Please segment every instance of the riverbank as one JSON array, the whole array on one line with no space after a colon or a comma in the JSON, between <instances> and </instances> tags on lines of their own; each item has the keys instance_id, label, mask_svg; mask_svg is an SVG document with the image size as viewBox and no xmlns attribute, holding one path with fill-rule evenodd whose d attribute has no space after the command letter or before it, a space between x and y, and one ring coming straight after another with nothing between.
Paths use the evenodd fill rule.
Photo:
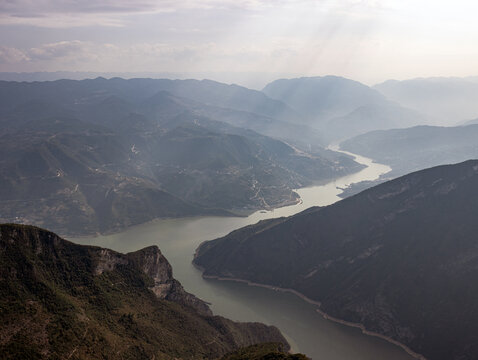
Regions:
<instances>
[{"instance_id":1,"label":"riverbank","mask_svg":"<svg viewBox=\"0 0 478 360\"><path fill-rule=\"evenodd\" d=\"M393 339L382 334L367 330L363 324L349 322L345 320L339 319L329 315L320 309L321 303L309 298L303 294L293 289L279 287L265 284L261 284L238 278L229 278L210 275L202 275L206 279L212 279L222 281L229 281L243 283L252 286L261 287L280 292L291 293L295 295L304 301L317 307L316 311L321 314L323 318L346 326L360 329L363 334L379 338L399 347L412 357L418 360L427 360L424 356L415 352L407 346ZM313 205L307 202L307 206L316 205L323 206L328 205L340 200L340 194L352 184L364 181L375 181L391 171L391 168L385 165L375 163L373 160L343 151L343 153L354 157L356 161L365 165L367 167L357 173L337 179L333 183L328 183L323 187L331 186L330 190L333 195L331 199L321 198L313 201ZM372 168L381 169L379 171L370 175L366 172ZM199 244L195 252L194 257L206 241ZM193 263L193 265L203 273L204 269ZM341 151L336 148L335 151ZM302 189L302 191L306 190L307 188Z\"/></svg>"},{"instance_id":2,"label":"riverbank","mask_svg":"<svg viewBox=\"0 0 478 360\"><path fill-rule=\"evenodd\" d=\"M363 324L351 322L333 317L320 309L321 303L309 298L303 294L293 289L280 287L252 282L247 280L236 278L228 278L211 275L203 275L203 278L221 281L227 281L243 283L247 284L249 286L255 286L281 292L291 293L310 304L318 306L316 310L324 319L343 325L360 329L363 334L379 338L399 347L412 357L418 360L427 360L424 356L414 351L406 345L392 338L382 334L367 330ZM204 271L204 269L198 265L194 264L197 269Z\"/></svg>"},{"instance_id":3,"label":"riverbank","mask_svg":"<svg viewBox=\"0 0 478 360\"><path fill-rule=\"evenodd\" d=\"M354 158L357 163L361 165L361 169L359 171L343 175L338 178L323 179L298 189L292 189L293 193L298 196L284 199L272 206L253 207L249 208L217 209L208 209L212 212L199 215L195 215L180 217L162 217L150 219L139 223L130 224L122 226L116 226L102 232L88 231L70 234L54 229L60 236L69 239L78 239L78 240L104 237L117 235L136 228L166 221L186 221L190 219L194 220L211 217L220 217L225 219L238 217L242 218L257 217L257 221L269 218L285 216L289 216L313 206L324 206L340 200L339 195L352 184L366 180L374 180L392 170L391 168L382 164L375 163L370 159L347 152L343 151L336 147L334 151L343 153ZM327 195L322 193L320 196L314 196L315 189L319 187L328 187ZM297 209L290 212L289 209ZM259 212L260 216L256 216Z\"/></svg>"},{"instance_id":4,"label":"riverbank","mask_svg":"<svg viewBox=\"0 0 478 360\"><path fill-rule=\"evenodd\" d=\"M356 173L338 178L322 185L308 187L295 190L300 196L299 204L277 208L272 211L257 211L246 217L209 217L170 218L166 220L156 219L144 224L134 226L116 234L72 239L74 242L105 247L125 253L156 244L172 266L174 275L183 285L185 289L211 304L215 314L245 322L261 322L275 325L281 330L296 352L302 352L314 359L323 358L333 360L353 359L358 360L383 359L392 360L414 360L411 356L398 347L380 339L365 335L349 327L335 325L316 312L317 302L311 303L306 302L296 294L290 292L270 291L266 289L233 282L207 281L191 263L192 256L202 242L225 236L232 231L267 219L290 216L314 206L325 206L340 200L338 187L345 187L355 182L374 179L390 170L388 166L372 163L370 159L359 158L359 162L367 163L367 167Z\"/></svg>"},{"instance_id":5,"label":"riverbank","mask_svg":"<svg viewBox=\"0 0 478 360\"><path fill-rule=\"evenodd\" d=\"M242 209L227 209L229 210L222 209L224 212L220 214L209 215L207 214L190 216L174 217L160 217L151 219L140 223L127 225L121 227L117 227L103 232L90 232L67 234L58 231L58 235L66 239L74 240L75 239L79 239L77 240L96 238L104 236L110 236L122 233L127 230L129 231L143 226L171 220L192 220L210 217L235 218L235 217L246 218L257 212L274 212L274 210L278 210L283 208L302 204L303 200L296 192L299 188L292 191L299 197L291 199L286 199L272 207L262 207Z\"/></svg>"}]
</instances>

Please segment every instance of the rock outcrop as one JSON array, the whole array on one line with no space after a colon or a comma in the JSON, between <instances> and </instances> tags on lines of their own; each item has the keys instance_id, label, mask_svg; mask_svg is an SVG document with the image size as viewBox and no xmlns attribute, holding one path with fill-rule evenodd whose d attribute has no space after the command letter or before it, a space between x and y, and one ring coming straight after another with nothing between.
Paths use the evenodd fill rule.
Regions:
<instances>
[{"instance_id":1,"label":"rock outcrop","mask_svg":"<svg viewBox=\"0 0 478 360\"><path fill-rule=\"evenodd\" d=\"M277 328L257 323L237 323L221 317L213 316L206 303L184 290L179 282L173 278L171 266L155 245L126 255L98 247L76 245L42 229L30 226L8 224L0 226L0 350L2 359L73 359L86 358L90 359L121 358L150 359L215 359L244 346L265 342L280 342L288 350L288 344Z\"/></svg>"}]
</instances>

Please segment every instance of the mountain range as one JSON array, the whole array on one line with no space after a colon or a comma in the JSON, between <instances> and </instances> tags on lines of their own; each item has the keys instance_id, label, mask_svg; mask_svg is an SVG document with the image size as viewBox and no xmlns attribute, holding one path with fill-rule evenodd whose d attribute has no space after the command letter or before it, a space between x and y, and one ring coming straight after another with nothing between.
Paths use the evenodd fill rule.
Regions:
<instances>
[{"instance_id":1,"label":"mountain range","mask_svg":"<svg viewBox=\"0 0 478 360\"><path fill-rule=\"evenodd\" d=\"M477 158L478 125L472 125L478 109L473 105L478 93L475 79L417 79L403 82L391 81L372 87L344 78L328 76L273 81L262 92L208 80L120 79L65 80L27 83L0 81L0 204L0 221L39 225L63 234L80 235L113 232L154 219L203 215L230 216L297 203L300 199L294 189L331 180L363 168L348 156L325 148L342 140L341 148L392 166L391 177L432 166ZM402 345L409 353L432 360L470 360L478 357L478 293L473 285L477 272L476 225L478 177L478 159L418 171L369 189L330 206L311 208L295 216L262 221L201 245L193 261L207 276L240 280L293 290L319 303L324 316L356 326ZM100 248L75 245L39 227L0 224L0 353L8 358L111 358L120 353L129 358L280 359L305 359L304 355L287 355L288 345L277 329L260 324L238 323L212 315L207 304L184 290L157 246L126 254ZM467 125L454 127L423 126L427 123L449 123Z\"/></svg>"},{"instance_id":2,"label":"mountain range","mask_svg":"<svg viewBox=\"0 0 478 360\"><path fill-rule=\"evenodd\" d=\"M459 164L439 166L415 172L379 185L326 207L311 208L291 217L268 220L237 230L222 238L202 243L193 262L202 268L205 276L245 280L255 283L295 290L320 304L320 310L332 317L348 323L360 324L365 329L405 345L409 350L431 360L477 359L478 355L478 289L474 286L478 271L477 229L476 215L478 211L478 160L471 160Z\"/></svg>"},{"instance_id":3,"label":"mountain range","mask_svg":"<svg viewBox=\"0 0 478 360\"><path fill-rule=\"evenodd\" d=\"M287 106L259 92L209 81L182 81L139 79L100 79L77 81L67 80L33 83L0 82L0 142L4 156L0 164L0 200L3 204L0 221L13 221L43 226L63 234L88 234L114 231L157 218L203 215L230 215L234 212L243 212L295 203L299 199L293 189L356 171L361 167L348 156L327 150L317 145L304 151L297 131L315 138L314 132L305 130L287 123L284 132L293 138L286 141L265 136L268 127L277 130L285 122L265 115L281 117L294 113ZM254 123L264 131L261 135L249 127L244 122ZM230 124L241 118L239 126Z\"/></svg>"},{"instance_id":4,"label":"mountain range","mask_svg":"<svg viewBox=\"0 0 478 360\"><path fill-rule=\"evenodd\" d=\"M277 80L269 84L263 89L264 93L274 99L282 101L299 114L303 123L320 131L327 142L336 142L371 130L399 128L427 123L428 119L417 111L406 108L397 102L392 102L378 91L359 82L336 76L326 76L322 77L313 77Z\"/></svg>"},{"instance_id":5,"label":"mountain range","mask_svg":"<svg viewBox=\"0 0 478 360\"><path fill-rule=\"evenodd\" d=\"M465 160L478 158L478 125L470 125L468 126L447 127L427 126L419 126L410 128L379 131L370 132L347 140L341 143L341 148L348 151L372 158L377 161L392 166L391 176L402 175L414 171L434 166L461 162Z\"/></svg>"},{"instance_id":6,"label":"mountain range","mask_svg":"<svg viewBox=\"0 0 478 360\"><path fill-rule=\"evenodd\" d=\"M0 352L2 359L103 359L107 358L152 359L226 359L307 359L302 355L288 355L289 346L277 328L257 323L238 323L218 316L214 316L206 303L185 291L179 282L173 278L171 266L155 245L132 253L122 254L99 247L75 245L46 230L30 226L3 224L0 229Z\"/></svg>"},{"instance_id":7,"label":"mountain range","mask_svg":"<svg viewBox=\"0 0 478 360\"><path fill-rule=\"evenodd\" d=\"M474 77L456 78L436 77L434 78L419 78L401 81L393 80L389 80L374 86L373 88L379 91L389 99L409 108L413 109L429 117L431 121L430 124L451 126L465 120L473 119L478 116L478 83Z\"/></svg>"}]
</instances>

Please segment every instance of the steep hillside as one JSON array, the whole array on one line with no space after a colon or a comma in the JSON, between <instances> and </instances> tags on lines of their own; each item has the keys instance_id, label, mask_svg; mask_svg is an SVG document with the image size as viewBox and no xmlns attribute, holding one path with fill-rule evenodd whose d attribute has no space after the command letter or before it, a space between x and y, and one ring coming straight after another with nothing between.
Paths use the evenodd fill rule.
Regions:
<instances>
[{"instance_id":1,"label":"steep hillside","mask_svg":"<svg viewBox=\"0 0 478 360\"><path fill-rule=\"evenodd\" d=\"M110 79L99 78L79 81L71 80L62 80L47 82L20 83L0 81L0 116L11 114L26 103L46 103L53 108L57 107L74 113L81 120L104 123L112 120L117 121L131 113L147 114L158 119L157 109L160 111L159 118L177 115L187 109L192 112L243 127L250 128L261 133L300 142L305 135L312 143L320 140L320 134L311 132L300 132L293 127L299 115L282 102L267 97L264 93L235 85L228 85L208 80L133 79L128 80L117 78ZM168 100L165 96L158 96L158 94L170 94L173 98Z\"/></svg>"},{"instance_id":2,"label":"steep hillside","mask_svg":"<svg viewBox=\"0 0 478 360\"><path fill-rule=\"evenodd\" d=\"M29 122L20 130L5 128L0 131L1 151L7 155L0 162L0 199L2 206L0 221L6 222L11 221L35 224L48 227L65 234L82 234L118 230L126 226L137 224L160 217L173 217L204 214L228 214L224 211L211 210L192 204L165 191L154 178L149 177L140 169L142 161L132 150L132 144L123 137L104 128L96 128L74 119L51 118Z\"/></svg>"},{"instance_id":3,"label":"steep hillside","mask_svg":"<svg viewBox=\"0 0 478 360\"><path fill-rule=\"evenodd\" d=\"M376 105L364 105L359 107L346 115L329 120L324 126L324 130L330 140L341 140L345 139L374 130L390 129L397 128L404 128L416 125L422 125L428 122L426 118L417 112L403 107L397 104L387 102Z\"/></svg>"},{"instance_id":4,"label":"steep hillside","mask_svg":"<svg viewBox=\"0 0 478 360\"><path fill-rule=\"evenodd\" d=\"M301 354L288 354L282 344L267 343L265 344L260 344L254 345L241 349L229 354L225 355L221 360L306 360L308 359L305 355Z\"/></svg>"},{"instance_id":5,"label":"steep hillside","mask_svg":"<svg viewBox=\"0 0 478 360\"><path fill-rule=\"evenodd\" d=\"M63 234L87 234L114 231L157 218L203 215L230 215L232 210L249 211L294 203L299 200L293 189L360 170L360 166L348 157L316 146L305 152L285 142L205 116L212 107L193 100L176 96L160 88L185 89L190 85L195 89L204 82L176 82L145 79L127 80L117 79L96 79L81 81L60 81L41 83L18 83L0 82L0 93L6 96L0 100L4 106L1 110L0 150L7 155L0 162L0 202L5 206L0 213L0 221L28 223L46 227ZM248 97L268 100L262 93L249 93L243 88ZM243 112L223 108L224 112L242 117ZM205 88L222 88L223 84L213 83Z\"/></svg>"},{"instance_id":6,"label":"steep hillside","mask_svg":"<svg viewBox=\"0 0 478 360\"><path fill-rule=\"evenodd\" d=\"M401 81L391 80L384 82L373 87L388 98L399 103L404 106L414 109L422 113L430 116L430 118L435 120L435 124L440 125L453 125L460 121L476 118L478 115L478 83L471 78L452 78L439 77L435 78L420 78Z\"/></svg>"},{"instance_id":7,"label":"steep hillside","mask_svg":"<svg viewBox=\"0 0 478 360\"><path fill-rule=\"evenodd\" d=\"M362 105L383 103L384 98L380 93L358 82L340 77L332 76L326 76L324 77L317 77L277 80L267 85L263 90L264 93L273 99L283 101L305 117L310 120L326 120L336 116L340 116L345 115Z\"/></svg>"},{"instance_id":8,"label":"steep hillside","mask_svg":"<svg viewBox=\"0 0 478 360\"><path fill-rule=\"evenodd\" d=\"M375 131L352 138L341 143L341 148L348 151L369 157L380 162L391 166L393 174L399 175L433 166L454 163L478 158L478 124L469 126L449 127L420 126L404 129L398 129L382 131Z\"/></svg>"},{"instance_id":9,"label":"steep hillside","mask_svg":"<svg viewBox=\"0 0 478 360\"><path fill-rule=\"evenodd\" d=\"M267 85L263 91L270 97L284 102L296 111L301 114L305 124L320 130L325 141L333 142L372 130L381 129L399 128L426 123L426 118L415 111L407 109L396 103L390 101L377 91L361 83L341 77L331 76L319 77L277 80Z\"/></svg>"},{"instance_id":10,"label":"steep hillside","mask_svg":"<svg viewBox=\"0 0 478 360\"><path fill-rule=\"evenodd\" d=\"M431 360L474 359L478 358L478 288L474 285L478 276L477 215L478 211L478 160L453 165L441 166L413 173L377 186L324 208L312 208L292 217L263 221L233 232L223 238L204 243L198 250L195 263L205 269L205 275L229 278L239 278L258 283L293 289L321 303L320 309L334 317L363 325L367 330L379 333L403 344Z\"/></svg>"},{"instance_id":11,"label":"steep hillside","mask_svg":"<svg viewBox=\"0 0 478 360\"><path fill-rule=\"evenodd\" d=\"M257 323L237 323L218 316L213 316L207 305L195 296L185 292L180 283L173 278L171 267L158 248L154 246L125 255L103 248L76 245L60 238L52 233L35 227L11 225L0 225L0 352L2 359L102 359L106 358L163 359L215 359L241 347L263 342L279 342L288 350L288 344L276 328Z\"/></svg>"}]
</instances>

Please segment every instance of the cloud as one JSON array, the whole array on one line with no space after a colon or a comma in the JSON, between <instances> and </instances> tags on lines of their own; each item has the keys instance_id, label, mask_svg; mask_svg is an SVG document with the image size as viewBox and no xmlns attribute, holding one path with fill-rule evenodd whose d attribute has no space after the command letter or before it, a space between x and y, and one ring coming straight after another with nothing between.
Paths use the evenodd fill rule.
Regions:
<instances>
[{"instance_id":1,"label":"cloud","mask_svg":"<svg viewBox=\"0 0 478 360\"><path fill-rule=\"evenodd\" d=\"M73 40L41 44L35 47L22 49L14 48L0 47L0 62L18 65L17 69L25 69L32 68L42 70L57 69L85 71L112 71L175 71L187 69L191 71L208 71L211 67L211 59L215 59L214 64L216 70L225 71L231 68L238 70L248 70L258 64L279 59L286 59L298 55L287 44L281 43L268 48L252 45L238 47L233 44L227 47L213 42L190 44L163 43L157 42L145 42L126 45L106 43L98 43Z\"/></svg>"},{"instance_id":2,"label":"cloud","mask_svg":"<svg viewBox=\"0 0 478 360\"><path fill-rule=\"evenodd\" d=\"M40 27L55 28L63 28L100 25L101 26L123 26L125 17L132 14L151 13L157 12L161 10L161 1L145 0L132 1L130 0L99 0L95 1L63 0L9 0L0 2L0 24L7 25L28 25Z\"/></svg>"},{"instance_id":3,"label":"cloud","mask_svg":"<svg viewBox=\"0 0 478 360\"><path fill-rule=\"evenodd\" d=\"M432 64L437 70L440 66L449 73L453 70L476 72L472 64L477 58L478 26L475 19L478 8L478 2L471 0L458 0L460 7L445 0L284 0L24 0L0 0L0 25L4 31L0 35L0 60L4 70L21 71L73 70L82 71L223 71L286 72L319 74L334 73L352 77L366 73L375 79L384 80L383 76L404 77L406 72L416 76L418 71L428 71ZM99 30L99 26L111 28ZM31 27L49 28L44 30ZM466 60L466 67L461 65Z\"/></svg>"},{"instance_id":4,"label":"cloud","mask_svg":"<svg viewBox=\"0 0 478 360\"><path fill-rule=\"evenodd\" d=\"M138 43L131 45L121 45L106 43L98 43L73 40L42 44L35 47L23 49L11 47L0 47L0 63L18 65L19 69L26 65L36 69L76 69L88 71L92 69L99 69L106 71L113 69L123 71L136 70L165 69L175 70L177 66L190 67L207 62L210 54L219 54L220 52L214 43L205 43L190 45L184 45L161 43Z\"/></svg>"},{"instance_id":5,"label":"cloud","mask_svg":"<svg viewBox=\"0 0 478 360\"><path fill-rule=\"evenodd\" d=\"M97 25L104 26L124 26L129 15L171 13L201 9L206 10L234 10L257 11L277 7L307 3L314 4L320 3L325 0L318 1L308 0L98 0L94 1L64 0L8 0L0 2L0 24L9 25L29 25L41 27L60 28Z\"/></svg>"},{"instance_id":6,"label":"cloud","mask_svg":"<svg viewBox=\"0 0 478 360\"><path fill-rule=\"evenodd\" d=\"M103 44L99 45L89 42L85 42L75 40L71 41L65 41L43 44L34 48L21 49L12 47L0 46L0 64L16 65L19 68L26 65L32 65L36 68L40 69L44 68L48 69L59 65L74 66L83 63L91 63L98 60L98 53L103 53L108 51L108 46Z\"/></svg>"},{"instance_id":7,"label":"cloud","mask_svg":"<svg viewBox=\"0 0 478 360\"><path fill-rule=\"evenodd\" d=\"M94 1L62 0L8 0L0 3L0 13L6 14L27 15L31 15L72 12L73 13L123 13L146 12L171 11L183 9L216 8L237 8L252 9L276 6L287 4L310 3L316 3L321 1L305 0L98 0Z\"/></svg>"},{"instance_id":8,"label":"cloud","mask_svg":"<svg viewBox=\"0 0 478 360\"><path fill-rule=\"evenodd\" d=\"M75 57L84 57L84 55L89 53L87 49L90 45L88 43L75 40L71 41L64 41L53 43L44 44L39 47L32 48L28 51L29 57L32 61L39 60L52 60L60 58Z\"/></svg>"},{"instance_id":9,"label":"cloud","mask_svg":"<svg viewBox=\"0 0 478 360\"><path fill-rule=\"evenodd\" d=\"M4 1L0 3L0 13L13 16L26 17L37 17L42 15L60 13L125 13L151 11L157 8L161 1L143 0L138 1L122 0L98 0L94 2L90 1L66 0L12 0L8 1Z\"/></svg>"},{"instance_id":10,"label":"cloud","mask_svg":"<svg viewBox=\"0 0 478 360\"><path fill-rule=\"evenodd\" d=\"M0 47L0 63L14 64L17 63L30 60L29 58L23 51L16 48L1 46Z\"/></svg>"}]
</instances>

